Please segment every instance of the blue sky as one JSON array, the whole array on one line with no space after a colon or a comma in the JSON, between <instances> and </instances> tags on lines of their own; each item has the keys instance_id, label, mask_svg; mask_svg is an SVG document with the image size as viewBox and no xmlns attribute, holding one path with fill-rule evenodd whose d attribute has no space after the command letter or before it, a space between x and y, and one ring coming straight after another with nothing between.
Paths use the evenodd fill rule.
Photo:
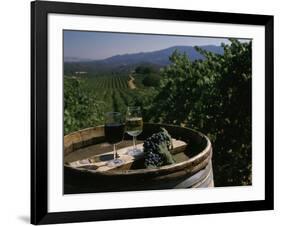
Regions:
<instances>
[{"instance_id":1,"label":"blue sky","mask_svg":"<svg viewBox=\"0 0 281 226\"><path fill-rule=\"evenodd\" d=\"M223 42L225 43L229 43L228 39L222 38L214 38L200 37L182 36L152 35L140 34L118 33L104 32L82 31L64 31L64 57L72 57L84 59L102 59L110 57L114 55L120 54L144 52L148 52L162 49L178 45L187 45L191 46L198 45L219 45Z\"/></svg>"}]
</instances>

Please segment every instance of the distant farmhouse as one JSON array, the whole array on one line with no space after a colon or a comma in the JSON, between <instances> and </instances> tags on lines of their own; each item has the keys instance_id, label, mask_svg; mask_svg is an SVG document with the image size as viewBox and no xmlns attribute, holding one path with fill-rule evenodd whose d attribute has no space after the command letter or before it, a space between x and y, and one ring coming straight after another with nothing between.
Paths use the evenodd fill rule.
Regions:
<instances>
[{"instance_id":1,"label":"distant farmhouse","mask_svg":"<svg viewBox=\"0 0 281 226\"><path fill-rule=\"evenodd\" d=\"M87 72L82 71L78 71L74 73L77 75L83 75L89 73Z\"/></svg>"}]
</instances>

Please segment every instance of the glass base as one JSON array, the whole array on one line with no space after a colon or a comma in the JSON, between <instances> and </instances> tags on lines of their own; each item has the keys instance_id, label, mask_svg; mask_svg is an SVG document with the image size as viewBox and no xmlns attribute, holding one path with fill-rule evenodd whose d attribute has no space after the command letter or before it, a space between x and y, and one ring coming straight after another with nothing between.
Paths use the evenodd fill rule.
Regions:
<instances>
[{"instance_id":1,"label":"glass base","mask_svg":"<svg viewBox=\"0 0 281 226\"><path fill-rule=\"evenodd\" d=\"M108 161L106 165L110 166L114 166L121 165L123 162L124 164L124 161L120 159L114 159L110 161Z\"/></svg>"},{"instance_id":2,"label":"glass base","mask_svg":"<svg viewBox=\"0 0 281 226\"><path fill-rule=\"evenodd\" d=\"M127 152L128 155L133 156L139 156L143 154L142 150L140 149L129 149Z\"/></svg>"}]
</instances>

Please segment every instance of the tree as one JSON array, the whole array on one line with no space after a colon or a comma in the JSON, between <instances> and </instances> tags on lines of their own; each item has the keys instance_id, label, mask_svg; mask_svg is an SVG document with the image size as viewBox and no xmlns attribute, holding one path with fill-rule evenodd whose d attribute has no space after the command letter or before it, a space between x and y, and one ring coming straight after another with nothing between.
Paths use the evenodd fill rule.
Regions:
<instances>
[{"instance_id":1,"label":"tree","mask_svg":"<svg viewBox=\"0 0 281 226\"><path fill-rule=\"evenodd\" d=\"M149 87L153 86L151 87L156 87L160 85L160 83L161 77L159 75L155 74L150 74L146 76L145 76L142 82L143 84L144 85Z\"/></svg>"},{"instance_id":2,"label":"tree","mask_svg":"<svg viewBox=\"0 0 281 226\"><path fill-rule=\"evenodd\" d=\"M142 65L138 66L135 70L136 73L138 74L142 74L146 75L157 72L157 70L151 65Z\"/></svg>"},{"instance_id":3,"label":"tree","mask_svg":"<svg viewBox=\"0 0 281 226\"><path fill-rule=\"evenodd\" d=\"M231 45L223 45L224 51L224 55L217 55L198 48L195 49L205 56L205 60L190 61L187 56L178 52L174 52L170 58L171 64L164 69L161 74L163 78L161 86L158 94L152 101L149 109L144 116L148 121L170 123L190 127L203 132L211 138L214 150L213 159L215 182L217 186L238 185L251 184L251 89L251 42L241 43L237 40L231 39Z\"/></svg>"}]
</instances>

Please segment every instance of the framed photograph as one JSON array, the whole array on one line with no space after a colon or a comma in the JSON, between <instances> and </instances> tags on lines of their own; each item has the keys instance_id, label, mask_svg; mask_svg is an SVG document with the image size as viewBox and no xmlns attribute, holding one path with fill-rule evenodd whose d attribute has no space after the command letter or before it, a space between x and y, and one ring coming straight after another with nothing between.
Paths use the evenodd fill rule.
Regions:
<instances>
[{"instance_id":1,"label":"framed photograph","mask_svg":"<svg viewBox=\"0 0 281 226\"><path fill-rule=\"evenodd\" d=\"M273 29L273 16L181 10L54 2L36 1L31 3L31 193L31 224L44 224L187 215L246 211L273 210Z\"/></svg>"}]
</instances>

